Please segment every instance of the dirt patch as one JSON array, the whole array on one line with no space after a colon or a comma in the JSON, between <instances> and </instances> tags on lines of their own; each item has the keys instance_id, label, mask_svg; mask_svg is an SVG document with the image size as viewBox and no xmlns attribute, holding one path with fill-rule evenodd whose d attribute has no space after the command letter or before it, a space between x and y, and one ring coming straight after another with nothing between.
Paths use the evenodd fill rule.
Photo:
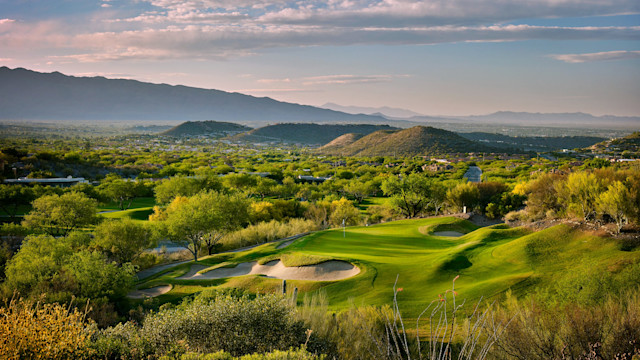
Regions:
<instances>
[{"instance_id":1,"label":"dirt patch","mask_svg":"<svg viewBox=\"0 0 640 360\"><path fill-rule=\"evenodd\" d=\"M436 236L453 237L460 237L464 235L466 235L465 234L455 231L437 231L432 234Z\"/></svg>"},{"instance_id":2,"label":"dirt patch","mask_svg":"<svg viewBox=\"0 0 640 360\"><path fill-rule=\"evenodd\" d=\"M169 292L172 288L172 285L162 285L146 289L132 291L127 294L127 297L134 299L140 299L156 297Z\"/></svg>"},{"instance_id":3,"label":"dirt patch","mask_svg":"<svg viewBox=\"0 0 640 360\"><path fill-rule=\"evenodd\" d=\"M272 278L291 280L334 281L348 278L356 275L361 271L358 267L347 262L334 260L327 261L320 264L296 267L287 267L279 260L274 260L261 265L256 262L239 263L235 268L219 268L200 274L196 273L203 268L193 269L196 265L192 266L192 270L188 273L178 278L182 280L194 280L215 279L247 275L263 275Z\"/></svg>"}]
</instances>

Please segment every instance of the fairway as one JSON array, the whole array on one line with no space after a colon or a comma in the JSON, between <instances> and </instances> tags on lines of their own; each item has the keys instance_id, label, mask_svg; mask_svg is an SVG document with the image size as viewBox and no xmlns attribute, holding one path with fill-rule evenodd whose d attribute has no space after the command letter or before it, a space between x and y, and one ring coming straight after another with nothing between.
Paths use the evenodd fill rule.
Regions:
<instances>
[{"instance_id":1,"label":"fairway","mask_svg":"<svg viewBox=\"0 0 640 360\"><path fill-rule=\"evenodd\" d=\"M371 226L355 227L322 231L303 237L285 248L277 249L278 243L267 244L244 252L219 254L203 258L197 265L200 274L220 268L231 268L243 262L257 261L260 265L279 258L287 267L316 264L332 259L349 262L360 268L360 273L344 280L332 281L289 280L302 293L322 288L327 292L331 309L338 310L354 305L386 305L392 303L394 283L398 277L398 300L400 308L407 317L412 318L441 293L451 288L451 281L460 274L455 286L460 298L472 303L481 297L493 299L510 289L516 295L523 296L539 288L551 286L564 277L568 270L610 271L615 264L621 262L636 264L640 262L640 251L623 252L610 240L587 235L562 225L534 233L522 228L510 228L505 225L479 228L470 222L453 217L440 217L426 219L397 221ZM166 284L191 285L190 290L197 291L205 286L240 287L253 292L276 291L280 286L281 280L258 275L247 275L220 279L186 280L182 276L191 270L191 264L184 264L140 284L140 288ZM433 233L453 233L462 233L461 237L437 236ZM174 298L177 294L172 292L160 297Z\"/></svg>"}]
</instances>

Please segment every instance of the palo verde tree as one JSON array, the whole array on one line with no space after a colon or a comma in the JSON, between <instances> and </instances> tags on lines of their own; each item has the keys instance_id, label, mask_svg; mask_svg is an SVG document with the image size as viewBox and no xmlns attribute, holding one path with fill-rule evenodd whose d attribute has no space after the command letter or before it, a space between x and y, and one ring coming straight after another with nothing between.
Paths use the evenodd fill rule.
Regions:
<instances>
[{"instance_id":1,"label":"palo verde tree","mask_svg":"<svg viewBox=\"0 0 640 360\"><path fill-rule=\"evenodd\" d=\"M109 174L102 182L97 189L103 194L103 196L117 203L119 209L124 210L128 209L131 205L133 199L139 196L139 185L133 181L125 180L114 174Z\"/></svg>"},{"instance_id":2,"label":"palo verde tree","mask_svg":"<svg viewBox=\"0 0 640 360\"><path fill-rule=\"evenodd\" d=\"M188 249L193 255L197 262L200 248L205 245L210 253L219 241L226 233L239 227L247 222L249 218L248 203L246 199L239 195L228 195L216 192L202 192L183 201L177 206L166 213L166 218L163 222L165 232L168 238Z\"/></svg>"},{"instance_id":3,"label":"palo verde tree","mask_svg":"<svg viewBox=\"0 0 640 360\"><path fill-rule=\"evenodd\" d=\"M24 219L22 224L26 227L45 232L54 236L64 236L73 230L79 228L93 224L97 221L97 204L96 200L92 199L81 193L75 192L70 192L59 195L56 194L43 196L33 201L32 205L33 209Z\"/></svg>"},{"instance_id":4,"label":"palo verde tree","mask_svg":"<svg viewBox=\"0 0 640 360\"><path fill-rule=\"evenodd\" d=\"M93 245L104 252L110 259L114 260L120 264L130 262L140 255L144 249L151 247L153 243L151 233L149 229L143 225L136 223L129 219L116 219L104 221L95 228Z\"/></svg>"},{"instance_id":5,"label":"palo verde tree","mask_svg":"<svg viewBox=\"0 0 640 360\"><path fill-rule=\"evenodd\" d=\"M394 203L406 217L411 218L415 217L424 211L428 203L429 191L429 184L427 178L417 173L413 173L407 176L401 177L392 176L387 179L381 184L381 188L385 195L392 197Z\"/></svg>"}]
</instances>

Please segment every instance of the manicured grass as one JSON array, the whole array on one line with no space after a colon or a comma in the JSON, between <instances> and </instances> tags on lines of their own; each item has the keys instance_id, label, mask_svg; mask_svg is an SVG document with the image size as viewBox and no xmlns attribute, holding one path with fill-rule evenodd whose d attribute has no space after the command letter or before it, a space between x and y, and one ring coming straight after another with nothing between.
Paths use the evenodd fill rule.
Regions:
<instances>
[{"instance_id":1,"label":"manicured grass","mask_svg":"<svg viewBox=\"0 0 640 360\"><path fill-rule=\"evenodd\" d=\"M152 207L156 205L154 197L142 197L133 199L130 207L128 210L140 208L147 208ZM99 212L104 211L116 210L120 210L118 206L119 204L115 202L111 202L106 204L102 204L98 209ZM128 205L127 201L124 206Z\"/></svg>"},{"instance_id":2,"label":"manicured grass","mask_svg":"<svg viewBox=\"0 0 640 360\"><path fill-rule=\"evenodd\" d=\"M148 221L149 215L153 214L153 207L147 207L145 208L138 208L112 212L100 214L102 216L106 218L113 219L117 219L128 218L132 220L141 222Z\"/></svg>"},{"instance_id":3,"label":"manicured grass","mask_svg":"<svg viewBox=\"0 0 640 360\"><path fill-rule=\"evenodd\" d=\"M621 267L640 263L640 250L621 252L613 240L590 236L562 224L533 234L522 228L511 229L501 225L479 228L467 221L451 217L396 221L367 227L348 227L344 237L341 229L323 231L306 236L286 248L278 250L275 244L267 244L245 252L222 254L204 258L199 263L211 266L225 262L230 264L248 261L263 261L276 258L287 259L296 264L308 264L331 258L348 261L360 267L361 271L357 276L338 282L287 281L298 288L301 293L322 288L326 291L332 309L339 310L354 305L384 305L392 303L394 282L398 279L397 286L403 289L398 295L399 306L406 318L414 318L434 299L451 287L452 280L460 274L455 286L460 298L472 303L481 298L497 299L508 290L519 296L558 284L575 269L592 273L620 271ZM276 291L281 284L281 280L257 276L249 276L213 281L175 280L189 268L184 266L153 279L154 284L167 283L205 286L238 287L257 292ZM456 231L466 234L457 238L430 235L436 231Z\"/></svg>"}]
</instances>

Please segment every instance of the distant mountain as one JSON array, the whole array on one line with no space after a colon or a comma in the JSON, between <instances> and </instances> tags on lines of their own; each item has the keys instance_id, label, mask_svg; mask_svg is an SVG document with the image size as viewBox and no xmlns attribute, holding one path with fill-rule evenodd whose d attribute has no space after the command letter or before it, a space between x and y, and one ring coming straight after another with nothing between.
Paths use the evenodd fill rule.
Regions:
<instances>
[{"instance_id":1,"label":"distant mountain","mask_svg":"<svg viewBox=\"0 0 640 360\"><path fill-rule=\"evenodd\" d=\"M366 114L370 115L381 116L404 119L416 116L425 116L423 115L406 109L387 107L388 106L380 107L367 107L349 106L345 106L333 103L326 103L319 107L323 108L352 114Z\"/></svg>"},{"instance_id":2,"label":"distant mountain","mask_svg":"<svg viewBox=\"0 0 640 360\"><path fill-rule=\"evenodd\" d=\"M480 115L461 117L456 117L459 119L475 122L523 126L567 127L611 128L640 128L640 117L624 117L608 115L602 116L594 116L590 114L582 113L578 112L574 113L538 113L518 112L502 111L486 115Z\"/></svg>"},{"instance_id":3,"label":"distant mountain","mask_svg":"<svg viewBox=\"0 0 640 360\"><path fill-rule=\"evenodd\" d=\"M473 132L471 133L457 133L461 136L467 139L480 142L490 146L501 148L507 148L511 149L516 148L522 149L526 151L551 151L565 149L584 148L605 140L605 138L588 136L573 136L551 137L514 137L500 134L481 132Z\"/></svg>"},{"instance_id":4,"label":"distant mountain","mask_svg":"<svg viewBox=\"0 0 640 360\"><path fill-rule=\"evenodd\" d=\"M344 141L344 145L340 145L338 139L322 147L318 151L322 153L349 156L380 156L395 155L402 156L455 153L462 152L495 152L497 149L464 138L453 132L431 127L418 126L407 129L401 130L386 130L378 131L362 137L352 142Z\"/></svg>"},{"instance_id":5,"label":"distant mountain","mask_svg":"<svg viewBox=\"0 0 640 360\"><path fill-rule=\"evenodd\" d=\"M325 144L339 136L349 133L369 134L381 130L395 130L398 129L387 125L355 124L314 124L292 123L284 123L280 124L270 125L252 130L246 133L235 136L231 139L238 141L265 142L281 142L296 143L310 145L320 145Z\"/></svg>"},{"instance_id":6,"label":"distant mountain","mask_svg":"<svg viewBox=\"0 0 640 360\"><path fill-rule=\"evenodd\" d=\"M267 98L260 98L241 94L183 86L145 83L140 81L119 79L107 79L103 77L77 77L64 75L58 72L50 73L41 73L20 68L14 69L0 66L0 120L50 120L131 121L165 121L206 120L211 119L257 125L280 122L353 123L387 123L386 119L374 116L349 114L314 107L282 102Z\"/></svg>"},{"instance_id":7,"label":"distant mountain","mask_svg":"<svg viewBox=\"0 0 640 360\"><path fill-rule=\"evenodd\" d=\"M251 130L251 128L243 125L228 122L206 121L195 121L193 122L189 121L178 125L166 131L161 133L161 135L178 137L187 136L205 136L222 137Z\"/></svg>"}]
</instances>

